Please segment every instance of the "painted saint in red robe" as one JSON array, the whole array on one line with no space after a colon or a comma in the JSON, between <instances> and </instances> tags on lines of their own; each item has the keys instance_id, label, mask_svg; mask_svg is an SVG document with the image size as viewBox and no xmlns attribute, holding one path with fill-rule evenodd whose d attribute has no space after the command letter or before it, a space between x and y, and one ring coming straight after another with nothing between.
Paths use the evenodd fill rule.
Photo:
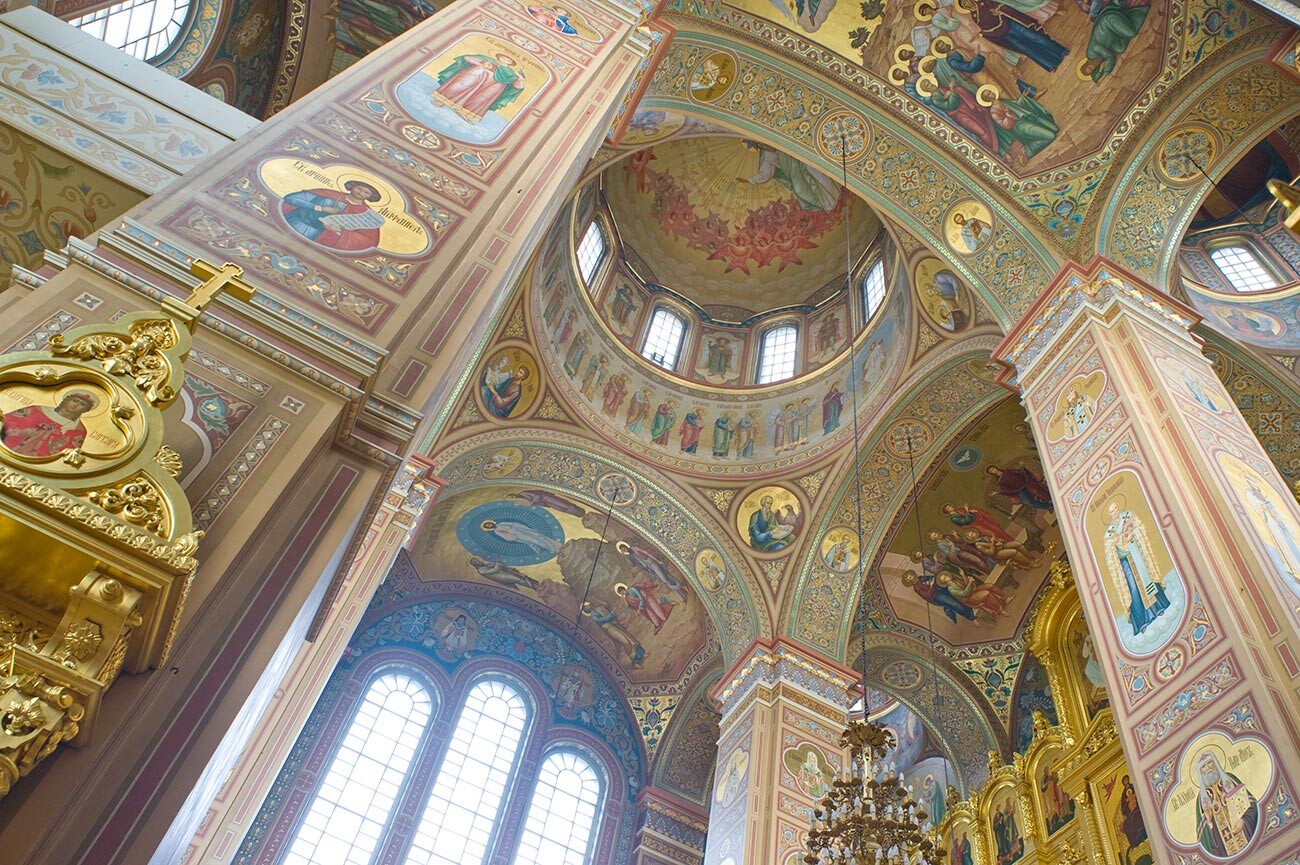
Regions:
<instances>
[{"instance_id":1,"label":"painted saint in red robe","mask_svg":"<svg viewBox=\"0 0 1300 865\"><path fill-rule=\"evenodd\" d=\"M82 446L88 432L80 419L81 415L97 407L100 399L86 390L73 390L66 393L56 407L33 405L5 412L0 423L0 442L12 452L30 457L49 457Z\"/></svg>"}]
</instances>

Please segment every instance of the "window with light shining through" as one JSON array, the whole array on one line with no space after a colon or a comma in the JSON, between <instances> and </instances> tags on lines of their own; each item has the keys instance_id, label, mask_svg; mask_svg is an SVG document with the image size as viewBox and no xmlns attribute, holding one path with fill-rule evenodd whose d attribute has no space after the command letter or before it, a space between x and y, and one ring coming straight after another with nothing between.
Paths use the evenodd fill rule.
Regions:
<instances>
[{"instance_id":1,"label":"window with light shining through","mask_svg":"<svg viewBox=\"0 0 1300 865\"><path fill-rule=\"evenodd\" d=\"M189 14L191 0L124 0L124 1L70 20L70 24L141 60L149 60L163 53L175 42Z\"/></svg>"},{"instance_id":2,"label":"window with light shining through","mask_svg":"<svg viewBox=\"0 0 1300 865\"><path fill-rule=\"evenodd\" d=\"M522 696L513 686L499 679L487 679L476 684L468 693L405 861L405 865L482 865L486 857L502 800L512 781L518 749L528 722L528 708Z\"/></svg>"},{"instance_id":3,"label":"window with light shining through","mask_svg":"<svg viewBox=\"0 0 1300 865\"><path fill-rule=\"evenodd\" d=\"M645 338L641 354L653 363L669 371L675 370L686 327L684 320L667 309L659 308L654 313Z\"/></svg>"},{"instance_id":4,"label":"window with light shining through","mask_svg":"<svg viewBox=\"0 0 1300 865\"><path fill-rule=\"evenodd\" d=\"M886 287L884 272L883 261L877 261L870 269L862 284L862 306L864 313L864 321L869 321L884 302Z\"/></svg>"},{"instance_id":5,"label":"window with light shining through","mask_svg":"<svg viewBox=\"0 0 1300 865\"><path fill-rule=\"evenodd\" d=\"M758 384L774 383L791 378L795 374L798 330L790 324L771 328L763 334L760 353L758 372Z\"/></svg>"},{"instance_id":6,"label":"window with light shining through","mask_svg":"<svg viewBox=\"0 0 1300 865\"><path fill-rule=\"evenodd\" d=\"M381 674L370 684L324 776L307 813L292 839L283 865L334 865L338 863L371 863L435 706L431 694L421 683L403 672Z\"/></svg>"},{"instance_id":7,"label":"window with light shining through","mask_svg":"<svg viewBox=\"0 0 1300 865\"><path fill-rule=\"evenodd\" d=\"M1241 293L1246 293L1269 290L1278 287L1278 282L1263 264L1254 250L1243 244L1216 247L1210 251L1211 259L1231 285L1234 290Z\"/></svg>"},{"instance_id":8,"label":"window with light shining through","mask_svg":"<svg viewBox=\"0 0 1300 865\"><path fill-rule=\"evenodd\" d=\"M596 821L603 790L603 782L595 766L581 754L568 750L558 750L548 755L542 765L529 807L518 851L513 865L585 865L589 862Z\"/></svg>"},{"instance_id":9,"label":"window with light shining through","mask_svg":"<svg viewBox=\"0 0 1300 865\"><path fill-rule=\"evenodd\" d=\"M577 252L580 273L584 283L589 285L606 254L607 246L604 234L596 220L593 220L588 226L578 247Z\"/></svg>"}]
</instances>

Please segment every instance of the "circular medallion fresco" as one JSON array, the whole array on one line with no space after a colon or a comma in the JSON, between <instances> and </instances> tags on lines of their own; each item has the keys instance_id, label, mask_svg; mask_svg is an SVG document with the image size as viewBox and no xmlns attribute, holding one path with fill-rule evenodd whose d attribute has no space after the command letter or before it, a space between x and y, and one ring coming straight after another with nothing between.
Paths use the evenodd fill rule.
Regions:
<instances>
[{"instance_id":1,"label":"circular medallion fresco","mask_svg":"<svg viewBox=\"0 0 1300 865\"><path fill-rule=\"evenodd\" d=\"M694 100L707 103L715 101L727 93L734 83L736 77L737 65L736 59L731 53L719 51L706 56L696 67L692 73L689 85L689 93Z\"/></svg>"},{"instance_id":2,"label":"circular medallion fresco","mask_svg":"<svg viewBox=\"0 0 1300 865\"><path fill-rule=\"evenodd\" d=\"M503 349L492 354L484 364L478 375L478 393L480 406L486 415L502 421L522 416L531 408L538 395L540 378L536 361L528 351L522 348L513 347Z\"/></svg>"},{"instance_id":3,"label":"circular medallion fresco","mask_svg":"<svg viewBox=\"0 0 1300 865\"><path fill-rule=\"evenodd\" d=\"M736 514L736 528L741 538L754 551L772 553L782 551L795 543L803 526L803 506L793 490L778 486L764 486L750 493L742 499Z\"/></svg>"},{"instance_id":4,"label":"circular medallion fresco","mask_svg":"<svg viewBox=\"0 0 1300 865\"><path fill-rule=\"evenodd\" d=\"M992 214L988 207L980 201L966 200L954 205L945 216L943 222L943 236L949 247L960 255L974 255L986 248L992 240L994 231L994 223Z\"/></svg>"}]
</instances>

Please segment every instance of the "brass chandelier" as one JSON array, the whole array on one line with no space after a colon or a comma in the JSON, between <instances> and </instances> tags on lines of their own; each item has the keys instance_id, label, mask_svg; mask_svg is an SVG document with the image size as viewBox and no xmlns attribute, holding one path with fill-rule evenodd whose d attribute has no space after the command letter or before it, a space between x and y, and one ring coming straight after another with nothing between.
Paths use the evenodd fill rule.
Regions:
<instances>
[{"instance_id":1,"label":"brass chandelier","mask_svg":"<svg viewBox=\"0 0 1300 865\"><path fill-rule=\"evenodd\" d=\"M880 723L870 721L870 694L867 683L866 630L867 622L861 471L857 464L861 451L858 404L859 379L854 362L856 334L850 343L849 362L852 396L856 491L856 531L858 539L858 581L860 589L862 716L850 718L839 743L850 752L845 773L831 783L830 790L812 811L804 862L808 865L941 865L947 853L934 839L929 815L919 806L893 764L884 758L897 743L894 732ZM851 233L846 210L846 276L845 291L849 293L852 283ZM841 137L842 181L847 192L847 142ZM909 464L912 446L909 436ZM913 467L913 490L916 485Z\"/></svg>"},{"instance_id":2,"label":"brass chandelier","mask_svg":"<svg viewBox=\"0 0 1300 865\"><path fill-rule=\"evenodd\" d=\"M893 732L881 724L869 721L867 713L867 695L864 690L864 711L861 720L852 720L841 736L841 746L849 749L850 757L847 775L832 782L830 790L813 811L804 861L808 865L938 865L945 859L945 851L934 841L928 815L916 802L893 765L883 758L896 743Z\"/></svg>"}]
</instances>

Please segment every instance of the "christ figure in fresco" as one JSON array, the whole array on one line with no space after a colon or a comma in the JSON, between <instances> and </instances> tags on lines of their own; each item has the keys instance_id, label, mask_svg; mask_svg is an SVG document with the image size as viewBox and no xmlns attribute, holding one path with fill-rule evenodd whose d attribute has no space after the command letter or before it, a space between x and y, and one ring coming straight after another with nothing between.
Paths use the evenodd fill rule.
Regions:
<instances>
[{"instance_id":1,"label":"christ figure in fresco","mask_svg":"<svg viewBox=\"0 0 1300 865\"><path fill-rule=\"evenodd\" d=\"M33 405L5 412L0 423L0 441L12 452L29 457L48 457L82 446L88 432L80 419L83 414L97 407L100 400L87 390L71 390L64 395L56 407Z\"/></svg>"},{"instance_id":2,"label":"christ figure in fresco","mask_svg":"<svg viewBox=\"0 0 1300 865\"><path fill-rule=\"evenodd\" d=\"M453 63L438 73L439 86L432 92L434 100L453 110L468 123L478 123L490 112L504 107L519 97L523 93L524 75L514 59L500 52L494 58L476 54L459 56Z\"/></svg>"}]
</instances>

